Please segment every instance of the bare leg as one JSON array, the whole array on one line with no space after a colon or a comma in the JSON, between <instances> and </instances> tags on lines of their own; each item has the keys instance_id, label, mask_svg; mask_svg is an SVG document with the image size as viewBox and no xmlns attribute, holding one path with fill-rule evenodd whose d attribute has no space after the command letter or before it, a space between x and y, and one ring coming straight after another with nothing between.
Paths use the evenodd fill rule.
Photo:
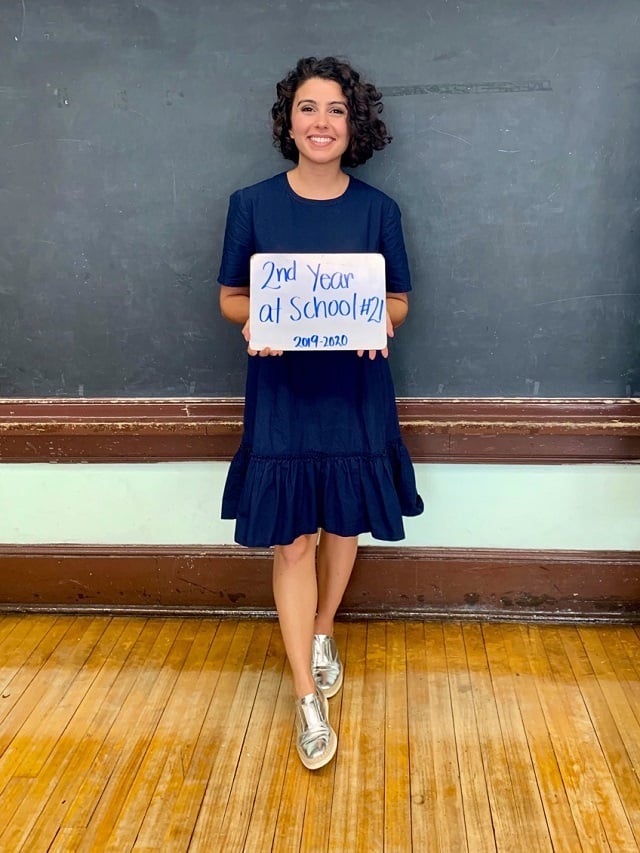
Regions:
<instances>
[{"instance_id":1,"label":"bare leg","mask_svg":"<svg viewBox=\"0 0 640 853\"><path fill-rule=\"evenodd\" d=\"M314 620L317 604L317 584L315 558L317 534L300 536L289 545L275 547L273 570L273 589L284 645L292 672L295 695L298 699L315 691L315 684L311 670L311 653L314 629Z\"/></svg>"},{"instance_id":2,"label":"bare leg","mask_svg":"<svg viewBox=\"0 0 640 853\"><path fill-rule=\"evenodd\" d=\"M322 530L318 549L317 568L318 599L314 633L333 636L333 625L335 614L341 602L352 572L355 560L358 542L358 537L344 537L328 533Z\"/></svg>"}]
</instances>

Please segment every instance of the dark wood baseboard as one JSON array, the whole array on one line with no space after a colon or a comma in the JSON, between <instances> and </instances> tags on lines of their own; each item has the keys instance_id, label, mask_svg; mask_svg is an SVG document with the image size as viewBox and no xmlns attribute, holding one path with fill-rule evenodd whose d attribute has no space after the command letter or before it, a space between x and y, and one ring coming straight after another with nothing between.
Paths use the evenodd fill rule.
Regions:
<instances>
[{"instance_id":1,"label":"dark wood baseboard","mask_svg":"<svg viewBox=\"0 0 640 853\"><path fill-rule=\"evenodd\" d=\"M640 621L640 552L602 551L544 551L378 547L361 547L356 566L340 612L343 618L429 618L578 621ZM201 615L255 618L275 615L271 590L271 551L228 546L191 547L175 546L91 546L69 545L17 546L0 545L0 611L124 612L157 615Z\"/></svg>"},{"instance_id":2,"label":"dark wood baseboard","mask_svg":"<svg viewBox=\"0 0 640 853\"><path fill-rule=\"evenodd\" d=\"M640 399L528 399L524 400L409 398L397 400L402 436L415 462L524 463L611 462L640 459ZM7 400L0 400L0 462L138 462L230 459L238 447L242 429L243 403L241 399L127 399Z\"/></svg>"}]
</instances>

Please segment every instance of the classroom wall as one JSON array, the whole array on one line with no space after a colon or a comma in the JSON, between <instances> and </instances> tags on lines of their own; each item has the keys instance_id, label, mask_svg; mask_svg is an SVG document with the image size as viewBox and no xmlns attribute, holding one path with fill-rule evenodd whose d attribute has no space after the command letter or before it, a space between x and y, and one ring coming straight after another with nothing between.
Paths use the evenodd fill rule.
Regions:
<instances>
[{"instance_id":1,"label":"classroom wall","mask_svg":"<svg viewBox=\"0 0 640 853\"><path fill-rule=\"evenodd\" d=\"M416 464L417 481L427 509L422 517L406 520L407 537L403 545L463 548L582 549L640 550L640 464L512 465ZM142 544L221 545L233 543L233 523L219 520L220 499L228 463L222 462L175 462L151 464L3 464L0 485L0 544L70 543L112 545ZM374 544L374 540L362 536L360 544Z\"/></svg>"}]
</instances>

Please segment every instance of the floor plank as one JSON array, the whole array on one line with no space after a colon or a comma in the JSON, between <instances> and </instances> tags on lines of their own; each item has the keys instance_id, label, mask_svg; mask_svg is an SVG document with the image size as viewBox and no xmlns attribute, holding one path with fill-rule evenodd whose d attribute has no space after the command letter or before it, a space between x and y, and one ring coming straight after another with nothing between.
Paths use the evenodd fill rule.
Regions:
<instances>
[{"instance_id":1,"label":"floor plank","mask_svg":"<svg viewBox=\"0 0 640 853\"><path fill-rule=\"evenodd\" d=\"M359 813L362 802L363 778L367 771L363 760L361 747L364 706L364 693L366 666L366 627L353 623L348 626L345 668L345 679L340 698L342 704L339 735L340 739L339 750L336 760L330 830L330 849L337 851L341 849L357 849L355 845L358 839ZM348 714L342 709L348 709Z\"/></svg>"},{"instance_id":2,"label":"floor plank","mask_svg":"<svg viewBox=\"0 0 640 853\"><path fill-rule=\"evenodd\" d=\"M408 698L405 623L399 621L386 623L386 652L385 656L386 692L384 753L385 760L384 775L385 806L384 811L384 850L402 850L412 836L411 815L410 750L408 726Z\"/></svg>"}]
</instances>

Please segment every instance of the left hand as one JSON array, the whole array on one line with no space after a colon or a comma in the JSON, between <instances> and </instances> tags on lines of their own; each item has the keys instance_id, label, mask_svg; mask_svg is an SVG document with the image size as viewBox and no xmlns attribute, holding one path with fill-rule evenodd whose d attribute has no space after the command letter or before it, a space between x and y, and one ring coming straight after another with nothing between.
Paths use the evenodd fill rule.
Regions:
<instances>
[{"instance_id":1,"label":"left hand","mask_svg":"<svg viewBox=\"0 0 640 853\"><path fill-rule=\"evenodd\" d=\"M388 358L388 346L386 346L380 350L368 350L368 356L370 360L374 360L379 351L383 358ZM386 314L386 329L387 337L390 338L394 337L394 331L389 312L387 309ZM365 350L358 350L357 355L361 358L364 354Z\"/></svg>"},{"instance_id":2,"label":"left hand","mask_svg":"<svg viewBox=\"0 0 640 853\"><path fill-rule=\"evenodd\" d=\"M260 351L252 349L250 345L250 335L249 320L247 320L242 329L242 334L247 344L247 351L250 356L260 355L260 357L273 356L281 356L284 352L281 350L273 350L269 348L264 348Z\"/></svg>"}]
</instances>

